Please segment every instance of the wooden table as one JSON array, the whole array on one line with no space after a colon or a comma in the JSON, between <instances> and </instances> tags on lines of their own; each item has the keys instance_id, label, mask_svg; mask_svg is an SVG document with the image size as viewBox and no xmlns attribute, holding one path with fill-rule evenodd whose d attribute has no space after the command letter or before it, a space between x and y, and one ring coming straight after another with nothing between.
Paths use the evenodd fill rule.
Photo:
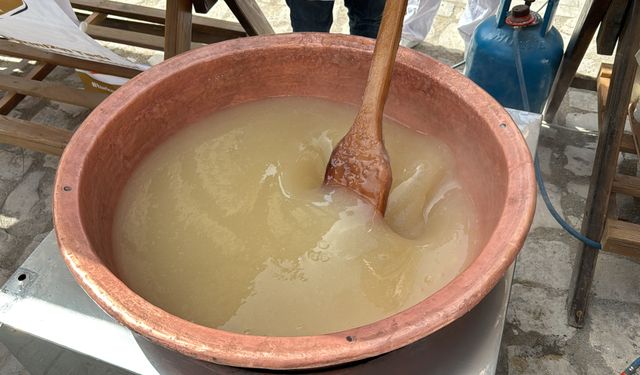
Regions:
<instances>
[{"instance_id":1,"label":"wooden table","mask_svg":"<svg viewBox=\"0 0 640 375\"><path fill-rule=\"evenodd\" d=\"M582 227L582 233L589 238L603 243L604 250L622 254L640 256L640 225L618 221L612 212L610 202L614 193L640 196L640 178L617 175L617 161L621 151L638 152L624 133L625 121L628 111L633 82L637 67L634 55L640 48L640 0L589 0L585 5L560 67L548 104L545 119L552 121L584 54L599 25L598 46L599 53L611 53L618 44L610 80L610 86L598 141ZM592 282L599 250L584 245L579 249L574 267L568 309L569 324L576 327L582 327L585 321Z\"/></svg>"},{"instance_id":2,"label":"wooden table","mask_svg":"<svg viewBox=\"0 0 640 375\"><path fill-rule=\"evenodd\" d=\"M206 13L218 0L167 0L166 5L166 17L164 39L164 47L165 59L186 51L191 50L192 10L192 5L197 12ZM224 0L246 31L248 35L272 34L274 32L269 23L254 0Z\"/></svg>"},{"instance_id":3,"label":"wooden table","mask_svg":"<svg viewBox=\"0 0 640 375\"><path fill-rule=\"evenodd\" d=\"M87 24L86 33L95 39L164 51L165 59L194 48L228 39L257 35L274 34L273 30L255 0L224 0L239 22L232 22L192 15L192 6L197 12L206 13L218 0L167 0L165 10L108 0L70 0L80 20ZM55 83L40 82L58 65L129 78L139 74L141 70L67 56L0 39L0 54L39 62L22 77L10 76L0 76L0 90L6 92L0 99L0 143L7 143L48 153L60 155L72 135L71 131L7 116L27 95L93 108L107 96L103 94L91 93Z\"/></svg>"}]
</instances>

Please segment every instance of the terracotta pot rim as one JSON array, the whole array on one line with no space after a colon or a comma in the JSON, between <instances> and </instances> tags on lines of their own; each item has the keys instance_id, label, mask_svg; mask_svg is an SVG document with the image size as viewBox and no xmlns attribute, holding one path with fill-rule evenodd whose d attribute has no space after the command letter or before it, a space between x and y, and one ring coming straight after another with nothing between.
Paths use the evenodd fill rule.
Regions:
<instances>
[{"instance_id":1,"label":"terracotta pot rim","mask_svg":"<svg viewBox=\"0 0 640 375\"><path fill-rule=\"evenodd\" d=\"M135 100L152 87L161 83L165 73L184 70L203 61L256 50L272 48L283 43L304 45L310 48L347 48L371 53L374 41L364 38L332 34L299 33L237 39L194 50L167 61L141 74L113 94L91 113L74 136L64 152L56 178L54 197L54 222L61 252L72 274L89 295L108 313L133 330L160 344L196 358L232 366L272 369L316 368L353 361L381 354L404 346L432 333L468 312L491 290L514 260L523 243L532 221L535 208L536 190L530 153L522 136L506 111L485 92L458 73L418 52L401 48L398 55L398 63L418 70L426 64L435 65L441 75L435 78L455 95L475 97L469 109L495 119L495 127L491 129L504 151L509 173L503 214L481 253L466 270L437 292L414 306L390 317L368 325L335 333L314 336L284 337L249 336L201 326L170 314L148 303L129 289L104 265L93 251L80 215L62 215L63 211L79 211L83 165L70 156L90 152L108 119L123 108L121 101ZM118 293L110 292L117 287Z\"/></svg>"}]
</instances>

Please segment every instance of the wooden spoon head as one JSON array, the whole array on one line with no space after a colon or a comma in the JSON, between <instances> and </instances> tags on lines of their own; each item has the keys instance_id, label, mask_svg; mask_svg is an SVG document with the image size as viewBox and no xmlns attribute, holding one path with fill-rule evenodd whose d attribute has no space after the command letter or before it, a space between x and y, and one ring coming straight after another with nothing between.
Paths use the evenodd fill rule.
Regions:
<instances>
[{"instance_id":1,"label":"wooden spoon head","mask_svg":"<svg viewBox=\"0 0 640 375\"><path fill-rule=\"evenodd\" d=\"M360 136L353 131L349 131L345 137L341 140L332 152L325 174L324 184L328 186L341 186L350 189L371 204L383 215L386 209L387 201L392 182L392 174L388 154L381 139L374 139Z\"/></svg>"},{"instance_id":2,"label":"wooden spoon head","mask_svg":"<svg viewBox=\"0 0 640 375\"><path fill-rule=\"evenodd\" d=\"M324 184L343 186L355 192L376 207L379 212L384 215L392 180L389 158L382 140L382 125L383 111L389 90L392 73L402 29L402 23L407 5L407 0L391 0L386 2L366 85L362 105L350 130L333 151L326 170Z\"/></svg>"}]
</instances>

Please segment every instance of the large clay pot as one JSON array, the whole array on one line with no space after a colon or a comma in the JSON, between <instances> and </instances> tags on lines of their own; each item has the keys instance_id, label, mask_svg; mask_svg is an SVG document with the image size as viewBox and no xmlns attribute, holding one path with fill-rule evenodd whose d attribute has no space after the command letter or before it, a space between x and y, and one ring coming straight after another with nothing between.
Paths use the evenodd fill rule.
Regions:
<instances>
[{"instance_id":1,"label":"large clay pot","mask_svg":"<svg viewBox=\"0 0 640 375\"><path fill-rule=\"evenodd\" d=\"M523 138L505 110L487 94L459 73L414 50L400 49L386 108L387 115L412 128L444 140L456 155L457 167L481 215L482 248L468 268L442 289L411 308L381 321L346 331L316 336L294 337L268 337L243 335L200 326L165 312L137 295L112 273L112 218L123 186L138 163L159 143L169 141L173 134L204 116L228 106L274 96L314 96L355 104L361 100L374 41L362 38L324 34L290 34L233 40L198 49L169 60L136 77L98 106L77 131L66 149L59 166L54 197L55 226L61 251L68 266L80 285L109 314L131 329L157 343L196 358L221 364L254 368L287 369L323 367L368 358L405 346L440 329L469 311L490 291L514 260L528 232L535 207L535 188L531 157Z\"/></svg>"}]
</instances>

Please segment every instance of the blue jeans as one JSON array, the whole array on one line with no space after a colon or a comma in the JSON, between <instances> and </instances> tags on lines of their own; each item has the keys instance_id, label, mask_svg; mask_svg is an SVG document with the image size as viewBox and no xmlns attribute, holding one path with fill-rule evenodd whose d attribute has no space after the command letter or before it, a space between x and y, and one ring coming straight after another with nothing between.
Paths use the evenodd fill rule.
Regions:
<instances>
[{"instance_id":1,"label":"blue jeans","mask_svg":"<svg viewBox=\"0 0 640 375\"><path fill-rule=\"evenodd\" d=\"M308 0L285 0L290 9L290 15L292 27L294 32L329 32L331 26L333 21L332 13L334 1ZM384 7L385 0L343 0L348 10L350 33L353 35L358 35L372 38L376 38L380 24Z\"/></svg>"}]
</instances>

